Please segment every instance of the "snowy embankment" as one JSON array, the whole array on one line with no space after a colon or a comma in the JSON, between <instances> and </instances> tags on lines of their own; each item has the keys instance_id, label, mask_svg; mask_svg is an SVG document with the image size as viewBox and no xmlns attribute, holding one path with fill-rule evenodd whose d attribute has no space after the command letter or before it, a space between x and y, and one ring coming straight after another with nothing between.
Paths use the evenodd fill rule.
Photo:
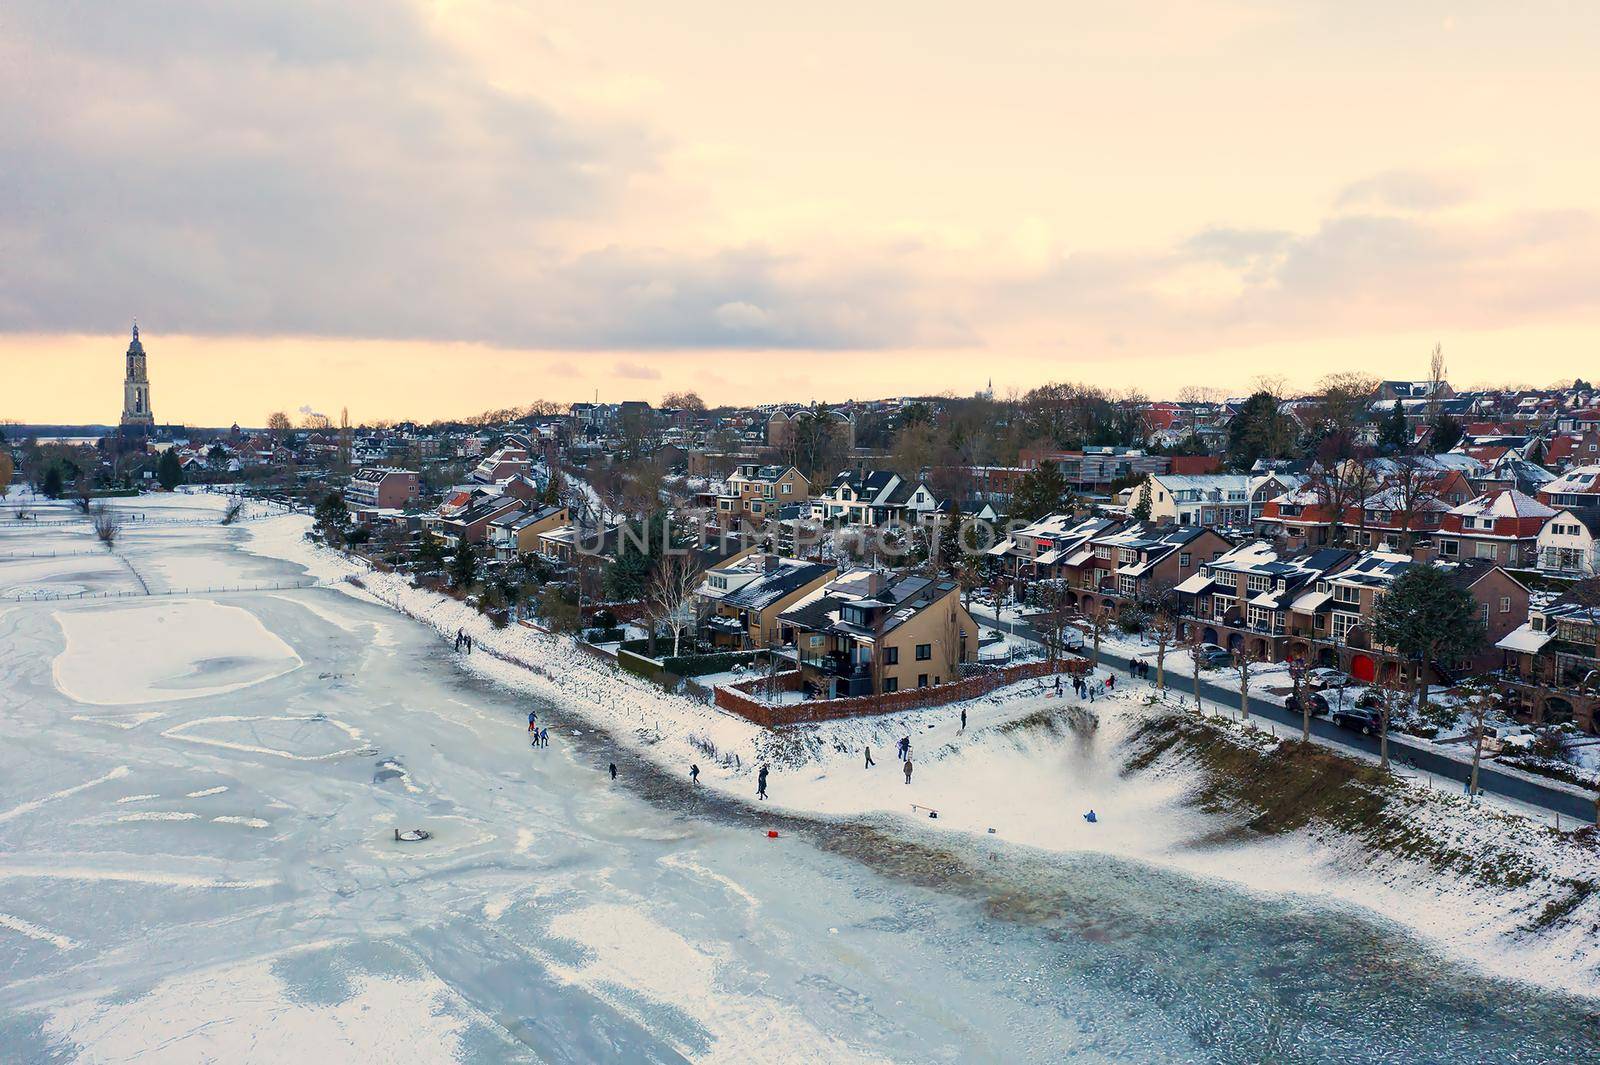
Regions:
<instances>
[{"instance_id":1,"label":"snowy embankment","mask_svg":"<svg viewBox=\"0 0 1600 1065\"><path fill-rule=\"evenodd\" d=\"M251 550L304 565L319 580L350 595L383 603L430 625L446 640L462 628L473 636L478 652L461 656L461 667L502 684L553 701L607 732L627 752L681 776L698 763L701 784L754 804L756 765L771 763L768 805L787 812L829 817L887 814L905 833L941 830L1066 853L1092 851L1165 866L1258 891L1298 895L1376 912L1490 972L1578 993L1600 995L1599 893L1585 890L1596 868L1593 844L1407 781L1393 786L1408 838L1376 850L1362 833L1323 816L1270 832L1239 828L1251 820L1246 804L1204 795L1209 768L1172 749L1130 764L1148 738L1151 716L1165 710L1147 705L1148 688L1119 691L1084 710L1039 682L1020 684L966 704L966 729L961 729L960 705L771 732L618 670L561 638L514 625L500 630L463 602L412 587L404 577L376 572L303 539L308 519L289 515L254 524ZM902 736L912 740L913 777L907 784L893 750ZM1278 740L1243 733L1240 742L1270 755ZM1483 861L1437 861L1437 855L1484 856ZM866 747L878 764L865 768Z\"/></svg>"}]
</instances>

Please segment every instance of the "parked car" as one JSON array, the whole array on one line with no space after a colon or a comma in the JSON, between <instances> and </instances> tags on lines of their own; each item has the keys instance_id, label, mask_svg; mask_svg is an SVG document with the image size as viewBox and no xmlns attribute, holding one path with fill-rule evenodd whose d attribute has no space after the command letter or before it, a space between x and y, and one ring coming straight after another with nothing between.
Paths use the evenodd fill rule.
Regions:
<instances>
[{"instance_id":1,"label":"parked car","mask_svg":"<svg viewBox=\"0 0 1600 1065\"><path fill-rule=\"evenodd\" d=\"M1327 715L1330 709L1328 701L1322 694L1313 692L1306 695L1306 700L1310 703L1311 713L1315 716ZM1302 712L1302 707L1300 698L1292 694L1286 700L1286 708L1294 712Z\"/></svg>"},{"instance_id":2,"label":"parked car","mask_svg":"<svg viewBox=\"0 0 1600 1065\"><path fill-rule=\"evenodd\" d=\"M1319 667L1311 670L1306 674L1305 683L1311 690L1316 691L1343 688L1356 683L1354 678L1340 670L1326 667Z\"/></svg>"},{"instance_id":3,"label":"parked car","mask_svg":"<svg viewBox=\"0 0 1600 1065\"><path fill-rule=\"evenodd\" d=\"M1382 723L1380 710L1369 707L1356 706L1343 709L1334 710L1331 716L1332 723L1341 727L1358 731L1364 735L1375 735L1380 731Z\"/></svg>"},{"instance_id":4,"label":"parked car","mask_svg":"<svg viewBox=\"0 0 1600 1065\"><path fill-rule=\"evenodd\" d=\"M1488 727L1484 730L1483 753L1486 757L1494 758L1508 750L1525 750L1532 746L1533 736L1523 725Z\"/></svg>"},{"instance_id":5,"label":"parked car","mask_svg":"<svg viewBox=\"0 0 1600 1065\"><path fill-rule=\"evenodd\" d=\"M1195 658L1203 669L1217 668L1232 665L1234 656L1223 648L1214 644L1203 644L1194 651Z\"/></svg>"}]
</instances>

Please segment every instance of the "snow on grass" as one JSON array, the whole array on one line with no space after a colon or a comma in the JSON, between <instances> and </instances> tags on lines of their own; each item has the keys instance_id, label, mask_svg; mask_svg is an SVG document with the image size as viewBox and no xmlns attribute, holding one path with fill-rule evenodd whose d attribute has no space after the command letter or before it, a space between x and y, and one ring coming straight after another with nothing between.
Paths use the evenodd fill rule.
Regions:
<instances>
[{"instance_id":1,"label":"snow on grass","mask_svg":"<svg viewBox=\"0 0 1600 1065\"><path fill-rule=\"evenodd\" d=\"M116 715L73 715L71 720L105 725L123 730L131 730L146 722L166 716L162 711L153 711Z\"/></svg>"},{"instance_id":2,"label":"snow on grass","mask_svg":"<svg viewBox=\"0 0 1600 1065\"><path fill-rule=\"evenodd\" d=\"M118 804L125 804L145 801L161 797L156 793L148 793L125 796L114 801Z\"/></svg>"},{"instance_id":3,"label":"snow on grass","mask_svg":"<svg viewBox=\"0 0 1600 1065\"><path fill-rule=\"evenodd\" d=\"M446 1062L460 1059L467 1022L453 1007L454 995L438 977L384 977L362 972L351 976L352 994L335 1005L306 1002L276 974L270 961L169 978L141 996L80 1001L54 1009L45 1029L54 1037L78 1048L84 1060L100 1062L170 1061Z\"/></svg>"},{"instance_id":4,"label":"snow on grass","mask_svg":"<svg viewBox=\"0 0 1600 1065\"><path fill-rule=\"evenodd\" d=\"M52 663L52 674L58 690L77 702L98 705L123 705L218 696L272 679L302 666L300 657L247 610L204 600L166 600L136 605L55 610L53 615L65 638L65 647Z\"/></svg>"}]
</instances>

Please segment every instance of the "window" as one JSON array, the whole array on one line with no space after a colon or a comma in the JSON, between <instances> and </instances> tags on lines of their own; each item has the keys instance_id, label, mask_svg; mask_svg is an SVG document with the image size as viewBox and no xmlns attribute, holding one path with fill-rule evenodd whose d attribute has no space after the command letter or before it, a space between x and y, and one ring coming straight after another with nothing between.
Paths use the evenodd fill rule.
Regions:
<instances>
[{"instance_id":1,"label":"window","mask_svg":"<svg viewBox=\"0 0 1600 1065\"><path fill-rule=\"evenodd\" d=\"M884 653L884 665L898 665L898 646L890 646L885 648Z\"/></svg>"},{"instance_id":2,"label":"window","mask_svg":"<svg viewBox=\"0 0 1600 1065\"><path fill-rule=\"evenodd\" d=\"M916 645L916 649L915 653L917 661L926 661L931 660L931 644L925 643Z\"/></svg>"},{"instance_id":3,"label":"window","mask_svg":"<svg viewBox=\"0 0 1600 1065\"><path fill-rule=\"evenodd\" d=\"M1459 542L1452 540L1444 540L1440 542L1441 554L1445 556L1457 556L1459 553Z\"/></svg>"},{"instance_id":4,"label":"window","mask_svg":"<svg viewBox=\"0 0 1600 1065\"><path fill-rule=\"evenodd\" d=\"M1247 577L1247 590L1251 593L1257 593L1269 590L1271 586L1271 578L1264 575L1251 575Z\"/></svg>"},{"instance_id":5,"label":"window","mask_svg":"<svg viewBox=\"0 0 1600 1065\"><path fill-rule=\"evenodd\" d=\"M1360 598L1360 588L1346 585L1336 585L1333 589L1333 595L1335 600L1342 603L1359 604Z\"/></svg>"},{"instance_id":6,"label":"window","mask_svg":"<svg viewBox=\"0 0 1600 1065\"><path fill-rule=\"evenodd\" d=\"M1496 546L1491 543L1478 543L1476 546L1476 556L1481 559L1494 559L1496 556Z\"/></svg>"},{"instance_id":7,"label":"window","mask_svg":"<svg viewBox=\"0 0 1600 1065\"><path fill-rule=\"evenodd\" d=\"M919 674L918 683L918 688L924 688L928 686L929 674L924 673Z\"/></svg>"},{"instance_id":8,"label":"window","mask_svg":"<svg viewBox=\"0 0 1600 1065\"><path fill-rule=\"evenodd\" d=\"M898 687L898 678L894 677L885 677L882 686L884 693L889 693L897 691Z\"/></svg>"},{"instance_id":9,"label":"window","mask_svg":"<svg viewBox=\"0 0 1600 1065\"><path fill-rule=\"evenodd\" d=\"M1508 596L1502 596L1499 600L1499 613L1506 614L1511 612L1511 598Z\"/></svg>"},{"instance_id":10,"label":"window","mask_svg":"<svg viewBox=\"0 0 1600 1065\"><path fill-rule=\"evenodd\" d=\"M1180 552L1180 568L1186 569L1190 567L1192 562L1192 555L1188 552Z\"/></svg>"},{"instance_id":11,"label":"window","mask_svg":"<svg viewBox=\"0 0 1600 1065\"><path fill-rule=\"evenodd\" d=\"M792 485L786 482L781 485L781 493L785 495L791 494Z\"/></svg>"},{"instance_id":12,"label":"window","mask_svg":"<svg viewBox=\"0 0 1600 1065\"><path fill-rule=\"evenodd\" d=\"M1138 579L1136 577L1127 575L1120 575L1119 580L1118 589L1120 594L1127 597L1132 597L1136 595Z\"/></svg>"},{"instance_id":13,"label":"window","mask_svg":"<svg viewBox=\"0 0 1600 1065\"><path fill-rule=\"evenodd\" d=\"M1333 638L1337 641L1344 641L1350 631L1360 624L1360 615L1335 612L1333 616L1332 631Z\"/></svg>"}]
</instances>

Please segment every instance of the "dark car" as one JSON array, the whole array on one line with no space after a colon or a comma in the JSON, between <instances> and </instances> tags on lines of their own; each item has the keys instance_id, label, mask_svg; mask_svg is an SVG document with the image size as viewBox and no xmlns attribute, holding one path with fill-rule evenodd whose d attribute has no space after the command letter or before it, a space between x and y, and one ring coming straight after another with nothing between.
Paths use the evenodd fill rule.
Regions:
<instances>
[{"instance_id":1,"label":"dark car","mask_svg":"<svg viewBox=\"0 0 1600 1065\"><path fill-rule=\"evenodd\" d=\"M1377 709L1357 706L1333 711L1331 721L1338 726L1360 732L1364 735L1374 735L1381 729L1381 714Z\"/></svg>"},{"instance_id":2,"label":"dark car","mask_svg":"<svg viewBox=\"0 0 1600 1065\"><path fill-rule=\"evenodd\" d=\"M1327 714L1330 708L1327 699L1321 693L1309 693L1306 698L1309 702L1311 712L1315 717ZM1301 698L1292 694L1286 700L1286 708L1294 712L1302 712Z\"/></svg>"},{"instance_id":3,"label":"dark car","mask_svg":"<svg viewBox=\"0 0 1600 1065\"><path fill-rule=\"evenodd\" d=\"M1216 645L1203 645L1194 652L1195 658L1203 669L1219 668L1232 665L1234 656L1229 652Z\"/></svg>"}]
</instances>

